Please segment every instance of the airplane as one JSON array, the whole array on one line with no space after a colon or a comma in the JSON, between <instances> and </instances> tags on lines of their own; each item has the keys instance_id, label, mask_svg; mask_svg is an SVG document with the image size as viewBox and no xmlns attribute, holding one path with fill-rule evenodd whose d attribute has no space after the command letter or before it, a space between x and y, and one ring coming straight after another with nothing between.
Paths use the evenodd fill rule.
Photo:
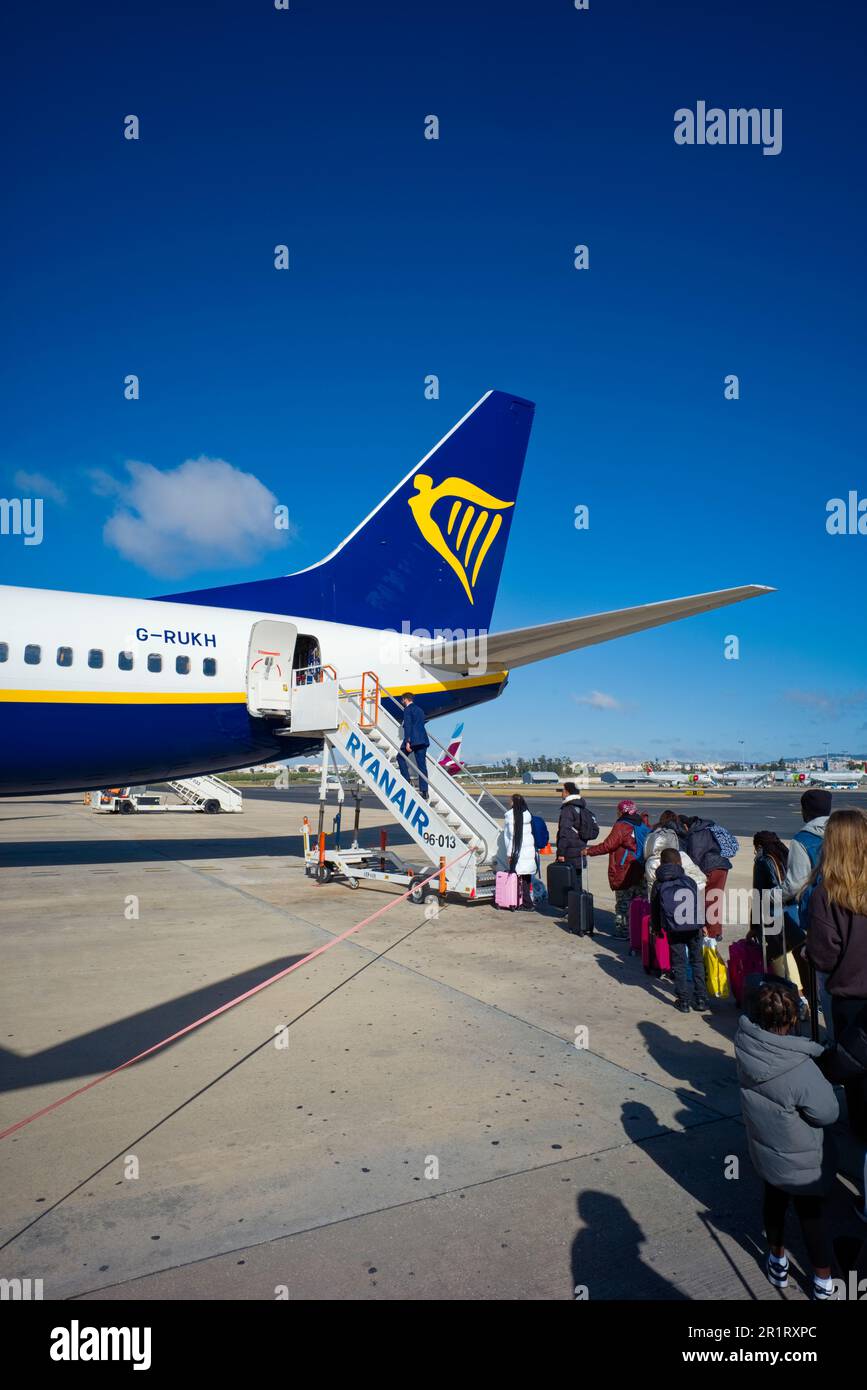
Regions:
<instances>
[{"instance_id":1,"label":"airplane","mask_svg":"<svg viewBox=\"0 0 867 1390\"><path fill-rule=\"evenodd\" d=\"M743 586L494 633L489 629L534 414L534 403L508 393L489 390L326 558L290 575L142 599L5 586L0 589L0 796L63 792L184 778L319 753L322 733L291 731L293 686L335 673L342 680L375 671L384 707L400 718L399 695L410 691L427 719L451 715L502 696L513 668L772 592L766 585ZM338 484L330 511L340 510Z\"/></svg>"},{"instance_id":2,"label":"airplane","mask_svg":"<svg viewBox=\"0 0 867 1390\"><path fill-rule=\"evenodd\" d=\"M807 781L809 785L841 790L856 790L860 789L865 775L863 771L810 771L799 775L800 782Z\"/></svg>"},{"instance_id":3,"label":"airplane","mask_svg":"<svg viewBox=\"0 0 867 1390\"><path fill-rule=\"evenodd\" d=\"M681 771L675 772L662 772L654 771L649 763L644 765L644 770L651 782L664 786L674 787L683 785L687 780L687 774Z\"/></svg>"},{"instance_id":4,"label":"airplane","mask_svg":"<svg viewBox=\"0 0 867 1390\"><path fill-rule=\"evenodd\" d=\"M445 769L452 777L462 771L463 764L458 760L463 737L463 722L456 726L448 746L439 760L439 766Z\"/></svg>"},{"instance_id":5,"label":"airplane","mask_svg":"<svg viewBox=\"0 0 867 1390\"><path fill-rule=\"evenodd\" d=\"M711 769L720 785L727 786L758 787L767 782L769 774L765 771L740 771Z\"/></svg>"},{"instance_id":6,"label":"airplane","mask_svg":"<svg viewBox=\"0 0 867 1390\"><path fill-rule=\"evenodd\" d=\"M606 771L600 774L600 781L607 785L623 787L650 787L658 784L657 775L643 771L627 772ZM678 784L684 779L680 778L676 784L667 780L662 784L669 786Z\"/></svg>"},{"instance_id":7,"label":"airplane","mask_svg":"<svg viewBox=\"0 0 867 1390\"><path fill-rule=\"evenodd\" d=\"M684 785L688 779L687 774L680 772L656 772L651 770L650 764L645 764L643 771L629 772L603 772L600 776L600 780L608 785L625 787L632 786L651 786L656 785L668 787L675 787Z\"/></svg>"}]
</instances>

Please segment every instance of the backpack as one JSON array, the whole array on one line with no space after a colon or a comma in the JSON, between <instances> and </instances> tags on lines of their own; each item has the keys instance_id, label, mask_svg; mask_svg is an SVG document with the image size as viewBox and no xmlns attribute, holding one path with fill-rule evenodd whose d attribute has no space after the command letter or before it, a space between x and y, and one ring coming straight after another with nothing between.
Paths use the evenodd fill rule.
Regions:
<instances>
[{"instance_id":1,"label":"backpack","mask_svg":"<svg viewBox=\"0 0 867 1390\"><path fill-rule=\"evenodd\" d=\"M817 864L822 848L822 838L813 832L805 831L800 831L794 837L806 851L810 862L811 875ZM809 902L815 887L821 880L821 876L816 883L808 883L802 892L797 902L798 920L800 927L806 932L808 921L808 912Z\"/></svg>"},{"instance_id":2,"label":"backpack","mask_svg":"<svg viewBox=\"0 0 867 1390\"><path fill-rule=\"evenodd\" d=\"M629 858L643 860L646 841L651 832L651 828L642 822L636 826L628 822L632 830L636 846L635 851L627 846L620 861L622 867Z\"/></svg>"},{"instance_id":3,"label":"backpack","mask_svg":"<svg viewBox=\"0 0 867 1390\"><path fill-rule=\"evenodd\" d=\"M542 817L538 815L531 815L531 827L534 845L537 851L546 848L549 844L549 834L546 823Z\"/></svg>"},{"instance_id":4,"label":"backpack","mask_svg":"<svg viewBox=\"0 0 867 1390\"><path fill-rule=\"evenodd\" d=\"M721 855L725 858L730 860L734 858L739 849L738 841L727 829L713 822L709 827L711 833L718 844Z\"/></svg>"},{"instance_id":5,"label":"backpack","mask_svg":"<svg viewBox=\"0 0 867 1390\"><path fill-rule=\"evenodd\" d=\"M579 837L586 842L590 841L598 837L599 831L598 823L593 813L588 806L584 805L579 809L578 829Z\"/></svg>"}]
</instances>

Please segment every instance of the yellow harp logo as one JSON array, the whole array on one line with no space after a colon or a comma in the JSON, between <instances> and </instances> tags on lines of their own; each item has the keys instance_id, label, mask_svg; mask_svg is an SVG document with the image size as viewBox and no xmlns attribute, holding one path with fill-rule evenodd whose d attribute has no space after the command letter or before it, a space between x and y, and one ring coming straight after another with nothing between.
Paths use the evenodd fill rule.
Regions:
<instances>
[{"instance_id":1,"label":"yellow harp logo","mask_svg":"<svg viewBox=\"0 0 867 1390\"><path fill-rule=\"evenodd\" d=\"M455 572L472 604L474 589L486 556L502 525L502 512L515 504L497 498L465 480L449 477L434 488L431 476L420 474L413 479L417 495L408 499L408 504L424 538ZM432 512L438 500L453 499L444 534L440 525L433 519Z\"/></svg>"}]
</instances>

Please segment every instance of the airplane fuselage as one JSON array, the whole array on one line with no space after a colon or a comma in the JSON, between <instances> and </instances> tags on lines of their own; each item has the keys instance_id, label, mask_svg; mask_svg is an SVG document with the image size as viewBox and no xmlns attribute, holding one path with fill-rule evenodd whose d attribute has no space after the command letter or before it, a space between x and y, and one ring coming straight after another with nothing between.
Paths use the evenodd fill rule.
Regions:
<instances>
[{"instance_id":1,"label":"airplane fuselage","mask_svg":"<svg viewBox=\"0 0 867 1390\"><path fill-rule=\"evenodd\" d=\"M0 586L0 716L3 732L0 795L80 790L221 771L316 752L322 741L310 736L277 736L285 722L256 716L249 707L251 634L257 622L283 621L318 642L322 660L344 679L375 671L386 699L410 689L428 718L449 713L498 696L506 684L506 672L438 673L420 665L408 652L413 639L398 633L294 616L179 603Z\"/></svg>"}]
</instances>

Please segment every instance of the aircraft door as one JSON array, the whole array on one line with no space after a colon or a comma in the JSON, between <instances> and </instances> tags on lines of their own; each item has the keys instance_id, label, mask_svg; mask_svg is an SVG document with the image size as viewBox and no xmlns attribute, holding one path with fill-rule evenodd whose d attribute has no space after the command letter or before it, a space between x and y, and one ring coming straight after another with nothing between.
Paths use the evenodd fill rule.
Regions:
<instances>
[{"instance_id":1,"label":"aircraft door","mask_svg":"<svg viewBox=\"0 0 867 1390\"><path fill-rule=\"evenodd\" d=\"M292 666L297 630L293 624L279 620L265 619L255 623L251 631L247 664L247 708L253 716L286 715L290 712L292 689Z\"/></svg>"}]
</instances>

